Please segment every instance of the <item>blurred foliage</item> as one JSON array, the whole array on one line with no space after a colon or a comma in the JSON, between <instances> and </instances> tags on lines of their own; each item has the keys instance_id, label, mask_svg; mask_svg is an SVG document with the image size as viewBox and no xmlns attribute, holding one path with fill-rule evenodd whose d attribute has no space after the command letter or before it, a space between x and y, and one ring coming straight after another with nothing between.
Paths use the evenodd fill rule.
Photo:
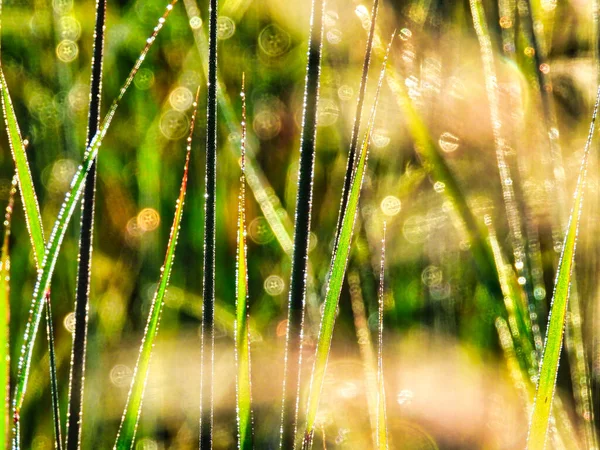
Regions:
<instances>
[{"instance_id":1,"label":"blurred foliage","mask_svg":"<svg viewBox=\"0 0 600 450\"><path fill-rule=\"evenodd\" d=\"M387 221L385 324L384 339L390 439L399 448L523 448L528 417L508 375L494 322L504 309L502 298L489 297L476 270L465 234L440 184L429 175L414 147L406 115L391 89L384 82L349 269L359 276L367 323L373 334L377 327L377 276L383 219ZM82 448L107 448L113 445L167 241L184 159L194 91L201 84L199 111L205 111L205 78L193 31L206 28L207 5L193 0L178 3L119 109L99 154ZM382 3L379 26L383 37L398 29L390 63L463 192L478 224L489 214L508 262L512 258L480 54L467 1L409 0ZM61 202L84 151L94 14L93 0L3 1L2 26L2 62L23 136L29 139L28 153L46 230L51 228ZM237 117L241 121L241 73L246 72L249 130L257 164L268 180L267 195L280 214L293 219L310 2L221 0L219 24L219 71ZM199 114L194 136L186 210L147 389L136 448L195 448L198 426L205 115ZM369 4L332 0L326 5L324 55L321 79L305 345L306 369L312 361L330 258L368 25ZM561 242L553 232L557 199L548 195L554 176L539 94L533 87L530 48L517 41L513 62L502 31L516 26L492 0L484 2L495 55L506 155L514 177L517 198L530 252L538 235L543 273L531 274L543 332ZM290 262L249 189L247 202L250 321L256 448L274 448L277 442ZM568 193L573 191L590 117L597 70L591 5L579 1L539 0L534 19L548 66ZM236 137L220 115L217 199L217 323L215 449L235 446L235 372L233 368L236 233L239 163ZM347 282L342 292L315 446L325 438L328 448L366 448L371 443L363 373ZM104 69L103 111L115 96L166 5L161 0L108 2ZM600 359L597 346L598 158L593 154L577 259L585 351L589 358L594 400L600 392ZM73 219L51 284L61 402L66 406L79 226ZM11 238L11 351L13 378L36 275L21 204L17 199ZM53 445L47 349L40 332L23 416L23 448L50 449ZM7 203L14 169L4 129L0 134L0 201ZM563 355L558 381L566 411L577 426L581 421L572 402L568 359ZM372 101L380 60L375 58L366 104Z\"/></svg>"}]
</instances>

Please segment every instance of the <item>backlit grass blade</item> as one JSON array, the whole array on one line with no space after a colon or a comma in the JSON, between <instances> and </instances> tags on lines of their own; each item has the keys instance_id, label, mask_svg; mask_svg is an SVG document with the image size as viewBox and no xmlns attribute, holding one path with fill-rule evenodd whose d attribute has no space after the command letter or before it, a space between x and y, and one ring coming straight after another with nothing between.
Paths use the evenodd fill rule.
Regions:
<instances>
[{"instance_id":1,"label":"backlit grass blade","mask_svg":"<svg viewBox=\"0 0 600 450\"><path fill-rule=\"evenodd\" d=\"M236 297L235 347L236 355L237 374L236 383L236 406L238 433L238 449L248 450L253 448L252 412L251 407L251 373L248 319L248 281L245 208L245 161L246 123L245 77L242 79L242 115L241 162L242 174L240 178L240 189L238 211L237 252Z\"/></svg>"},{"instance_id":2,"label":"backlit grass blade","mask_svg":"<svg viewBox=\"0 0 600 450\"><path fill-rule=\"evenodd\" d=\"M183 210L187 186L192 137L197 113L198 89L194 103L194 110L191 121L187 144L186 156L182 180L169 239L164 263L160 270L160 278L150 309L147 322L131 384L126 405L123 414L114 449L119 450L128 450L134 447L136 431L142 407L142 403L154 344L158 332L162 310L174 259Z\"/></svg>"},{"instance_id":3,"label":"backlit grass blade","mask_svg":"<svg viewBox=\"0 0 600 450\"><path fill-rule=\"evenodd\" d=\"M86 176L96 158L99 149L120 103L154 41L160 31L177 0L173 0L167 6L166 10L151 35L147 40L145 46L107 114L101 124L98 131L87 148L85 155L81 164L73 177L69 190L66 194L46 247L41 266L38 272L31 308L31 316L26 326L18 367L15 390L12 402L13 414L13 425L17 432L19 428L19 417L26 390L34 344L38 329L45 297L45 291L49 288L51 279L66 230L82 194ZM18 448L18 438L13 444ZM13 434L18 436L18 432Z\"/></svg>"},{"instance_id":4,"label":"backlit grass blade","mask_svg":"<svg viewBox=\"0 0 600 450\"><path fill-rule=\"evenodd\" d=\"M6 449L9 441L9 422L10 408L9 404L10 394L10 341L9 331L10 309L10 255L9 242L11 231L12 214L14 206L14 198L16 194L18 179L16 173L12 181L8 202L5 213L4 220L4 234L2 245L0 260L0 389L3 394L3 399L0 403L0 444L1 448Z\"/></svg>"},{"instance_id":5,"label":"backlit grass blade","mask_svg":"<svg viewBox=\"0 0 600 450\"><path fill-rule=\"evenodd\" d=\"M87 174L82 203L79 250L77 286L74 311L75 319L71 357L69 385L69 396L65 448L75 450L79 448L81 437L82 415L85 370L88 312L94 219L96 178L96 160ZM90 94L86 146L91 141L98 130L100 116L104 35L106 8L106 0L96 0L96 18L94 32L94 40L92 53Z\"/></svg>"},{"instance_id":6,"label":"backlit grass blade","mask_svg":"<svg viewBox=\"0 0 600 450\"><path fill-rule=\"evenodd\" d=\"M334 328L336 312L352 243L355 219L357 214L359 198L366 169L371 135L375 121L375 117L380 90L384 79L386 66L394 35L392 35L383 64L369 121L349 193L347 208L344 212L337 249L334 249L330 266L323 312L312 373L309 393L303 442L303 449L311 449L317 413Z\"/></svg>"},{"instance_id":7,"label":"backlit grass blade","mask_svg":"<svg viewBox=\"0 0 600 450\"><path fill-rule=\"evenodd\" d=\"M573 204L556 277L554 290L541 365L538 378L538 383L534 405L531 416L528 439L527 449L544 449L549 425L549 420L554 395L559 361L562 345L573 268L576 248L579 221L581 216L586 180L587 166L600 98L600 85L599 87L591 123L575 191Z\"/></svg>"},{"instance_id":8,"label":"backlit grass blade","mask_svg":"<svg viewBox=\"0 0 600 450\"><path fill-rule=\"evenodd\" d=\"M27 228L33 245L33 252L36 266L40 267L43 257L45 244L40 211L27 158L26 151L27 143L22 138L5 77L0 64L0 87L2 99L2 105L9 143L16 168L19 182L19 188L24 209Z\"/></svg>"},{"instance_id":9,"label":"backlit grass blade","mask_svg":"<svg viewBox=\"0 0 600 450\"><path fill-rule=\"evenodd\" d=\"M209 32L208 51L207 104L206 131L206 151L204 221L203 287L203 312L201 326L201 366L200 383L201 387L200 412L200 448L212 449L213 418L214 402L213 396L214 388L214 315L215 289L215 272L216 196L217 142L217 47L217 32L218 0L210 0L208 28Z\"/></svg>"},{"instance_id":10,"label":"backlit grass blade","mask_svg":"<svg viewBox=\"0 0 600 450\"><path fill-rule=\"evenodd\" d=\"M336 237L339 236L343 212L346 208L348 200L348 193L356 161L356 149L357 149L366 90L368 79L368 74L372 53L372 49L379 4L379 0L374 0L371 13L371 22L365 52L356 109L354 120L345 176L337 222L336 231ZM336 240L334 247L338 246Z\"/></svg>"},{"instance_id":11,"label":"backlit grass blade","mask_svg":"<svg viewBox=\"0 0 600 450\"><path fill-rule=\"evenodd\" d=\"M0 88L2 92L7 130L16 168L16 177L20 184L25 215L33 250L34 260L38 269L42 260L45 242L39 206L32 180L26 153L28 142L22 139L4 76L0 68ZM47 334L50 356L50 377L55 438L55 446L58 450L62 448L61 436L60 411L58 396L56 363L54 357L54 342L51 311L49 308L46 312L47 328ZM18 428L14 428L13 439L15 443L19 440ZM46 294L46 304L50 305L49 290ZM40 248L38 238L42 239ZM21 174L18 173L21 168Z\"/></svg>"},{"instance_id":12,"label":"backlit grass blade","mask_svg":"<svg viewBox=\"0 0 600 450\"><path fill-rule=\"evenodd\" d=\"M388 443L385 398L385 391L383 369L383 325L385 281L385 249L386 225L384 221L381 256L380 273L380 280L378 300L378 356L377 379L378 388L377 403L377 448L380 450L387 450L389 446Z\"/></svg>"},{"instance_id":13,"label":"backlit grass blade","mask_svg":"<svg viewBox=\"0 0 600 450\"><path fill-rule=\"evenodd\" d=\"M47 290L45 298L46 302L45 314L47 338L48 342L49 354L50 380L54 427L55 445L55 450L60 450L63 448L62 443L62 433L58 385L57 379L56 358L54 340L54 334L50 294L50 290Z\"/></svg>"},{"instance_id":14,"label":"backlit grass blade","mask_svg":"<svg viewBox=\"0 0 600 450\"><path fill-rule=\"evenodd\" d=\"M506 156L506 141L505 136L506 132L503 128L498 87L498 78L496 73L494 55L491 37L487 25L483 3L479 0L470 0L470 4L474 27L479 41L482 64L484 69L485 85L490 108L490 119L495 147L497 163L501 184L506 214L506 220L509 226L511 245L513 249L514 263L519 277L526 279L526 260L525 243L518 205L516 199L513 178ZM528 319L531 323L528 328L533 332L533 341L541 344L541 336L537 322L537 315L534 309L529 307L529 299L524 296L526 309L532 312ZM526 282L531 285L531 279Z\"/></svg>"},{"instance_id":15,"label":"backlit grass blade","mask_svg":"<svg viewBox=\"0 0 600 450\"><path fill-rule=\"evenodd\" d=\"M288 311L285 352L280 440L280 449L294 449L298 418L300 378L302 360L302 335L307 284L308 248L309 248L313 187L315 146L317 133L317 107L319 96L322 52L324 0L312 0L304 96L298 179L294 229L294 242L288 301Z\"/></svg>"}]
</instances>

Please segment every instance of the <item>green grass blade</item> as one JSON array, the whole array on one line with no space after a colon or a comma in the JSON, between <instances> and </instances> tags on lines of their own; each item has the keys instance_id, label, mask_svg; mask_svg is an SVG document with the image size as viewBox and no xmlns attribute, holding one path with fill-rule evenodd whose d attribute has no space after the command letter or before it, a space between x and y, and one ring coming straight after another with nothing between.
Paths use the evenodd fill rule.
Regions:
<instances>
[{"instance_id":1,"label":"green grass blade","mask_svg":"<svg viewBox=\"0 0 600 450\"><path fill-rule=\"evenodd\" d=\"M388 442L385 397L385 390L383 368L383 317L384 313L385 271L385 251L386 223L384 223L381 254L380 273L380 280L378 300L378 355L377 378L378 389L377 402L377 448L380 450L387 450L389 446Z\"/></svg>"},{"instance_id":2,"label":"green grass blade","mask_svg":"<svg viewBox=\"0 0 600 450\"><path fill-rule=\"evenodd\" d=\"M217 30L218 0L210 0L209 7L209 22L207 96L206 140L206 152L204 222L203 286L203 311L201 329L201 366L200 383L201 387L200 416L200 447L211 449L212 445L214 400L213 396L214 388L214 315L215 290L216 202L217 137L217 70L218 64L217 43Z\"/></svg>"},{"instance_id":3,"label":"green grass blade","mask_svg":"<svg viewBox=\"0 0 600 450\"><path fill-rule=\"evenodd\" d=\"M541 365L538 378L538 385L530 422L527 449L543 449L545 445L556 382L559 360L562 346L569 295L577 241L578 227L581 215L586 180L587 166L600 98L600 85L599 87L590 128L575 192L573 205L564 241L556 278L554 291Z\"/></svg>"},{"instance_id":4,"label":"green grass blade","mask_svg":"<svg viewBox=\"0 0 600 450\"><path fill-rule=\"evenodd\" d=\"M349 193L349 198L346 211L344 211L341 230L338 241L339 245L333 254L329 274L323 312L312 373L309 393L303 444L303 448L307 449L311 448L314 433L315 423L333 332L337 307L345 274L352 241L355 220L358 210L358 204L363 181L366 170L371 134L375 120L375 115L380 91L385 75L387 60L393 39L394 34L388 46L381 72L371 114Z\"/></svg>"},{"instance_id":5,"label":"green grass blade","mask_svg":"<svg viewBox=\"0 0 600 450\"><path fill-rule=\"evenodd\" d=\"M343 213L346 209L351 180L356 161L356 150L358 146L358 142L361 122L368 79L368 74L372 53L373 42L379 5L379 0L374 0L371 13L371 22L365 52L356 109L351 137L350 148L349 150L347 164L338 216L336 230L336 238L340 233L341 224L343 217ZM337 240L334 246L337 247Z\"/></svg>"},{"instance_id":6,"label":"green grass blade","mask_svg":"<svg viewBox=\"0 0 600 450\"><path fill-rule=\"evenodd\" d=\"M241 162L242 174L240 178L240 189L238 209L237 254L236 291L235 349L236 353L237 376L236 381L236 408L238 432L238 449L248 450L253 448L252 412L251 405L251 371L249 341L248 314L248 279L246 233L245 200L245 154L246 132L246 112L245 81L243 76L242 85L242 113Z\"/></svg>"},{"instance_id":7,"label":"green grass blade","mask_svg":"<svg viewBox=\"0 0 600 450\"><path fill-rule=\"evenodd\" d=\"M90 143L81 164L73 177L69 190L66 194L46 247L43 260L38 273L32 301L30 319L26 325L19 361L14 395L12 400L14 433L13 437L14 445L18 448L18 435L20 411L24 400L31 363L36 334L38 330L45 297L45 291L49 288L51 279L66 230L72 216L81 197L87 173L91 168L118 107L121 101L158 34L163 27L166 20L177 0L173 0L167 6L166 11L160 19L125 82L121 88L118 96L113 102L98 131Z\"/></svg>"},{"instance_id":8,"label":"green grass blade","mask_svg":"<svg viewBox=\"0 0 600 450\"><path fill-rule=\"evenodd\" d=\"M96 180L96 164L95 160L87 175L82 204L78 266L77 287L75 301L75 320L71 358L69 382L69 396L65 448L73 450L80 448L85 371L88 311L90 285ZM100 117L104 36L106 9L106 0L96 0L96 18L94 32L94 40L92 53L90 93L90 105L88 115L87 140L86 145L92 140L98 129Z\"/></svg>"},{"instance_id":9,"label":"green grass blade","mask_svg":"<svg viewBox=\"0 0 600 450\"><path fill-rule=\"evenodd\" d=\"M191 142L197 113L198 89L196 96L187 144L186 156L182 180L169 239L164 263L160 271L160 278L150 309L146 326L126 404L114 447L117 450L128 450L134 447L136 430L141 412L144 393L155 339L158 333L161 315L174 259L178 236L182 217L187 185L189 164L191 153Z\"/></svg>"},{"instance_id":10,"label":"green grass blade","mask_svg":"<svg viewBox=\"0 0 600 450\"><path fill-rule=\"evenodd\" d=\"M300 378L302 359L302 344L301 339L304 320L304 309L307 286L307 273L313 189L315 145L317 133L317 107L319 95L322 52L324 0L313 0L312 3L304 95L301 141L294 230L294 242L289 290L283 386L280 443L280 449L294 449L298 418Z\"/></svg>"},{"instance_id":11,"label":"green grass blade","mask_svg":"<svg viewBox=\"0 0 600 450\"><path fill-rule=\"evenodd\" d=\"M34 259L38 271L44 255L45 241L39 205L35 191L26 154L27 140L22 139L20 131L4 75L0 68L0 87L4 114L11 150L16 168L16 175L19 182L26 222L33 249ZM49 308L46 312L47 326L47 335L50 354L50 373L53 415L55 435L55 446L58 450L62 448L61 436L60 411L57 389L57 374L54 353L54 340L52 326L52 315ZM49 292L46 292L46 304L50 305ZM15 443L19 438L18 433L14 433Z\"/></svg>"},{"instance_id":12,"label":"green grass blade","mask_svg":"<svg viewBox=\"0 0 600 450\"><path fill-rule=\"evenodd\" d=\"M6 81L3 71L0 65L0 88L2 99L2 105L9 143L16 168L19 182L19 188L25 213L26 224L33 246L34 257L37 267L40 266L43 258L45 243L41 215L26 154L26 149L27 143L22 139L19 127Z\"/></svg>"},{"instance_id":13,"label":"green grass blade","mask_svg":"<svg viewBox=\"0 0 600 450\"><path fill-rule=\"evenodd\" d=\"M9 242L11 231L12 214L14 206L14 198L16 194L18 179L16 173L13 178L8 201L4 218L4 237L2 243L0 262L0 389L3 394L4 399L0 402L0 444L1 448L6 449L9 441L9 422L10 408L9 404L10 398L10 348L9 344L10 340L9 331L10 309L10 255Z\"/></svg>"}]
</instances>

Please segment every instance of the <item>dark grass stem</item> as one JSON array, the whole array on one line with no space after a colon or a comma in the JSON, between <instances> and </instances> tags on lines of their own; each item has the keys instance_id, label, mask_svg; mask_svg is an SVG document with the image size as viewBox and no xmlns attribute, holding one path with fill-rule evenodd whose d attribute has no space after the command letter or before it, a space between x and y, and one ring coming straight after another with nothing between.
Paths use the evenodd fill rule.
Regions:
<instances>
[{"instance_id":1,"label":"dark grass stem","mask_svg":"<svg viewBox=\"0 0 600 450\"><path fill-rule=\"evenodd\" d=\"M214 383L214 313L215 291L215 243L216 183L217 154L217 32L218 0L210 0L208 28L209 29L208 54L207 102L206 145L205 201L204 210L204 246L203 269L203 295L201 337L201 357L200 448L205 449L212 449L213 419L214 401L213 397Z\"/></svg>"},{"instance_id":2,"label":"dark grass stem","mask_svg":"<svg viewBox=\"0 0 600 450\"><path fill-rule=\"evenodd\" d=\"M79 249L77 287L75 301L75 320L71 358L69 384L69 397L65 446L67 450L77 450L80 446L82 425L87 333L93 239L96 181L96 161L94 161L86 178L82 204ZM100 118L104 37L106 10L106 0L96 0L96 17L94 34L93 53L91 65L92 70L90 88L90 102L88 117L86 147L98 131Z\"/></svg>"},{"instance_id":3,"label":"dark grass stem","mask_svg":"<svg viewBox=\"0 0 600 450\"><path fill-rule=\"evenodd\" d=\"M323 26L322 21L325 4L323 0L313 0L312 5L305 84L300 153L294 232L294 241L288 303L288 314L286 340L280 437L280 449L294 449L298 418L302 342L307 273L313 186L315 148L317 129L317 108L319 93L321 67Z\"/></svg>"}]
</instances>

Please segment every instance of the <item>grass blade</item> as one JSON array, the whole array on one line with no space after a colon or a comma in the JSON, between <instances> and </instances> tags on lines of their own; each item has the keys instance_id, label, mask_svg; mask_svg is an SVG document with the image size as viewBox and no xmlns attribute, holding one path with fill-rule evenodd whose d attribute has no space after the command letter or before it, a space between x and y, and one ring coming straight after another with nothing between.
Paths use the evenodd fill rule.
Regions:
<instances>
[{"instance_id":1,"label":"grass blade","mask_svg":"<svg viewBox=\"0 0 600 450\"><path fill-rule=\"evenodd\" d=\"M36 266L40 267L43 258L45 243L40 210L35 191L26 153L27 142L21 138L21 134L4 74L0 64L0 87L2 99L2 105L9 143L16 168L19 185L25 216L27 228L32 242Z\"/></svg>"},{"instance_id":2,"label":"grass blade","mask_svg":"<svg viewBox=\"0 0 600 450\"><path fill-rule=\"evenodd\" d=\"M313 188L315 146L317 130L317 107L319 94L322 51L324 0L313 0L312 4L304 96L301 141L294 230L294 242L289 290L283 386L280 444L281 449L294 449L298 417L302 342L301 342L304 318L304 308L306 296L306 286Z\"/></svg>"},{"instance_id":3,"label":"grass blade","mask_svg":"<svg viewBox=\"0 0 600 450\"><path fill-rule=\"evenodd\" d=\"M141 412L143 399L154 342L159 329L160 319L174 259L183 210L187 186L192 137L197 113L198 89L196 96L187 144L186 157L179 195L176 204L176 208L170 234L164 263L160 270L160 278L150 309L146 326L127 400L114 448L118 450L132 449L134 445L137 426Z\"/></svg>"},{"instance_id":4,"label":"grass blade","mask_svg":"<svg viewBox=\"0 0 600 450\"><path fill-rule=\"evenodd\" d=\"M581 215L586 180L587 166L600 98L600 85L599 87L595 105L574 196L574 202L569 220L557 273L549 320L538 380L537 390L531 416L527 447L529 449L543 449L545 446L556 383L559 359L561 351L573 268L577 241L578 227Z\"/></svg>"},{"instance_id":5,"label":"grass blade","mask_svg":"<svg viewBox=\"0 0 600 450\"><path fill-rule=\"evenodd\" d=\"M28 142L22 138L4 75L0 67L0 87L5 121L11 149L16 168L16 175L20 189L28 231L32 245L35 263L38 271L43 258L45 242L40 210L32 179L26 152ZM54 342L49 291L46 291L46 302L48 306L46 312L47 334L50 356L50 373L55 440L55 446L58 450L62 448L61 436L60 413L58 394L56 364L54 356ZM14 430L13 437L15 444L19 439L18 428Z\"/></svg>"},{"instance_id":6,"label":"grass blade","mask_svg":"<svg viewBox=\"0 0 600 450\"><path fill-rule=\"evenodd\" d=\"M251 371L249 341L248 314L248 280L246 234L245 199L245 161L246 121L245 76L242 78L242 113L241 162L242 174L240 178L240 188L238 212L236 294L236 308L235 341L237 372L236 388L238 439L238 449L245 450L253 448L252 412L251 407Z\"/></svg>"},{"instance_id":7,"label":"grass blade","mask_svg":"<svg viewBox=\"0 0 600 450\"><path fill-rule=\"evenodd\" d=\"M85 369L88 313L94 219L96 178L96 161L94 161L87 175L82 203L77 286L75 302L75 320L69 382L69 396L65 448L73 450L80 448ZM87 140L86 145L92 140L98 129L100 117L105 18L106 12L106 0L96 0L96 16L94 36L90 90L90 106L88 114Z\"/></svg>"},{"instance_id":8,"label":"grass blade","mask_svg":"<svg viewBox=\"0 0 600 450\"><path fill-rule=\"evenodd\" d=\"M200 448L212 449L213 416L214 404L213 394L214 366L214 313L215 291L215 265L216 185L217 149L217 30L218 0L210 0L209 7L209 22L207 96L206 151L204 225L203 285L203 310L201 330L201 367L200 382L201 386L200 415ZM208 359L205 354L208 350Z\"/></svg>"},{"instance_id":9,"label":"grass blade","mask_svg":"<svg viewBox=\"0 0 600 450\"><path fill-rule=\"evenodd\" d=\"M378 389L377 402L377 448L380 450L387 450L389 446L388 443L385 398L385 392L383 370L383 324L384 302L384 290L385 286L384 282L385 270L385 251L386 223L384 222L381 256L380 277L378 304L378 355L377 378Z\"/></svg>"},{"instance_id":10,"label":"grass blade","mask_svg":"<svg viewBox=\"0 0 600 450\"><path fill-rule=\"evenodd\" d=\"M358 204L363 181L366 170L371 134L375 120L375 115L380 91L385 75L386 65L394 35L392 35L383 64L378 84L373 107L352 182L346 211L344 211L341 230L338 242L338 248L334 251L329 272L327 288L316 351L315 360L312 371L307 410L303 444L303 449L311 449L316 417L334 328L336 312L347 265L353 235L355 219L358 211Z\"/></svg>"},{"instance_id":11,"label":"grass blade","mask_svg":"<svg viewBox=\"0 0 600 450\"><path fill-rule=\"evenodd\" d=\"M19 417L26 391L34 345L41 317L45 296L45 291L49 288L51 279L66 230L83 191L86 176L93 163L118 107L122 99L145 58L155 39L160 31L177 0L173 0L167 6L166 10L151 35L147 40L145 46L107 114L101 124L98 131L87 147L85 155L81 164L73 177L69 190L66 194L45 250L41 266L38 272L31 308L31 316L26 326L19 362L15 390L12 402L14 433L14 445L18 448Z\"/></svg>"},{"instance_id":12,"label":"grass blade","mask_svg":"<svg viewBox=\"0 0 600 450\"><path fill-rule=\"evenodd\" d=\"M50 290L48 289L45 296L46 304L45 314L46 322L46 328L49 351L50 381L54 424L55 445L55 449L60 450L63 448L62 443L62 437L60 407L58 385L57 380L56 357L54 341L54 335L52 313L50 295Z\"/></svg>"},{"instance_id":13,"label":"grass blade","mask_svg":"<svg viewBox=\"0 0 600 450\"><path fill-rule=\"evenodd\" d=\"M376 447L377 425L377 379L376 360L374 355L371 335L366 315L365 306L365 300L363 299L360 275L356 269L352 268L353 262L348 274L347 280L350 293L351 303L358 344L364 372L365 386L370 423L374 447Z\"/></svg>"},{"instance_id":14,"label":"grass blade","mask_svg":"<svg viewBox=\"0 0 600 450\"><path fill-rule=\"evenodd\" d=\"M336 229L336 237L339 237L343 213L346 209L351 181L356 162L356 150L357 148L366 90L368 79L368 73L372 54L372 50L379 4L379 0L374 0L371 13L371 19L370 28L367 40L361 78L353 127L351 137L350 147L349 151L340 207ZM337 247L337 240L334 246Z\"/></svg>"},{"instance_id":15,"label":"grass blade","mask_svg":"<svg viewBox=\"0 0 600 450\"><path fill-rule=\"evenodd\" d=\"M11 229L12 214L14 206L14 198L16 194L18 179L16 173L13 178L4 220L4 237L2 243L0 266L0 388L3 393L4 400L0 404L0 447L6 448L9 441L9 437L8 432L9 428L10 394L10 355L9 336L10 302L10 253L9 244Z\"/></svg>"},{"instance_id":16,"label":"grass blade","mask_svg":"<svg viewBox=\"0 0 600 450\"><path fill-rule=\"evenodd\" d=\"M273 189L256 161L251 143L251 130L247 128L247 140L245 144L246 152L245 160L246 180L264 216L285 253L291 256L293 246L291 234L291 222L287 213L279 201L273 201ZM226 89L223 85L217 67L217 97L220 114L224 119L225 124L229 130L230 138L234 137L232 148L238 150L241 146L241 142L237 142L241 133L240 126ZM200 27L192 30L205 74L208 78L208 43L204 30ZM195 0L183 0L189 20L195 17L198 12L198 8Z\"/></svg>"}]
</instances>

